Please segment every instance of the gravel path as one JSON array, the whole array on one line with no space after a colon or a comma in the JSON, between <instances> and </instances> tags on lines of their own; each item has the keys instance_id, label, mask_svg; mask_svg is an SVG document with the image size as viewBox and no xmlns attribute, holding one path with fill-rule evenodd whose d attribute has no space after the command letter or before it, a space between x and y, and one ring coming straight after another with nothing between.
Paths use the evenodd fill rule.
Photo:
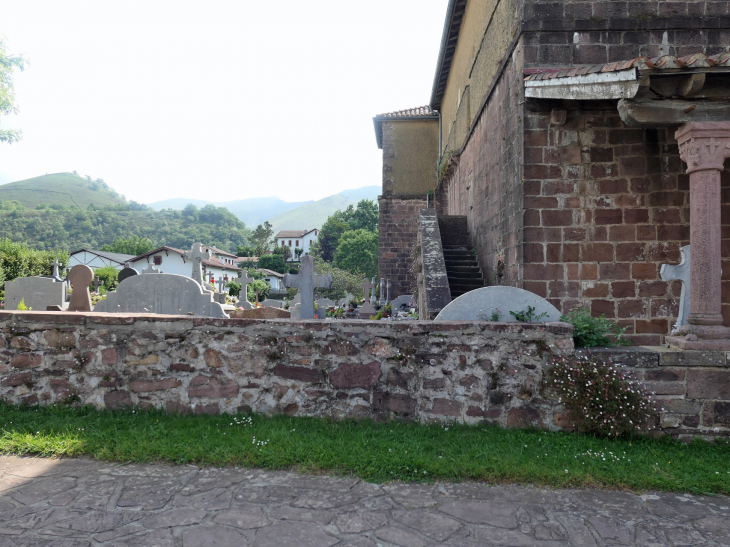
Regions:
<instances>
[{"instance_id":1,"label":"gravel path","mask_svg":"<svg viewBox=\"0 0 730 547\"><path fill-rule=\"evenodd\" d=\"M376 485L353 479L245 469L160 465L118 465L83 459L49 459L0 456L0 546L66 547L101 545L152 547L232 546L241 547L424 547L431 546L474 547L478 546L561 547L730 545L730 498L654 493L639 495L622 492L594 490L558 490L512 486L490 486L479 483L394 484Z\"/></svg>"}]
</instances>

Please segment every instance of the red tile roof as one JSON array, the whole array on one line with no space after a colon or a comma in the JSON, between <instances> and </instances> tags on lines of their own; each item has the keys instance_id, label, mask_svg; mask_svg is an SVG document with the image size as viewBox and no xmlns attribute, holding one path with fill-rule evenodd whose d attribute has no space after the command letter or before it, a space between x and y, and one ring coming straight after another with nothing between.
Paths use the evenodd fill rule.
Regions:
<instances>
[{"instance_id":1,"label":"red tile roof","mask_svg":"<svg viewBox=\"0 0 730 547\"><path fill-rule=\"evenodd\" d=\"M430 117L436 117L439 115L428 105L413 108L391 112L379 114L374 118L407 118Z\"/></svg>"},{"instance_id":2,"label":"red tile roof","mask_svg":"<svg viewBox=\"0 0 730 547\"><path fill-rule=\"evenodd\" d=\"M531 81L570 77L596 73L615 72L635 68L641 71L660 71L687 68L691 69L716 67L725 68L730 68L730 51L712 56L708 56L702 53L697 53L679 58L669 55L652 58L644 57L639 57L629 60L587 66L567 68L555 68L547 67L528 70L535 72L525 77L525 81Z\"/></svg>"},{"instance_id":3,"label":"red tile roof","mask_svg":"<svg viewBox=\"0 0 730 547\"><path fill-rule=\"evenodd\" d=\"M307 234L308 234L317 229L317 228L306 230L290 230L280 231L274 238L300 238Z\"/></svg>"}]
</instances>

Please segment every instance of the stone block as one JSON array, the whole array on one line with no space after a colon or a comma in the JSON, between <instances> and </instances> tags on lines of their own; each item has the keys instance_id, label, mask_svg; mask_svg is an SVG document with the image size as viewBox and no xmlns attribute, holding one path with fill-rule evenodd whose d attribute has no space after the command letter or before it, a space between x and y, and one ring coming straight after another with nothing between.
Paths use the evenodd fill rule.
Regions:
<instances>
[{"instance_id":1,"label":"stone block","mask_svg":"<svg viewBox=\"0 0 730 547\"><path fill-rule=\"evenodd\" d=\"M180 380L176 378L167 378L159 380L133 381L130 384L131 391L139 393L162 391L178 387L182 384Z\"/></svg>"},{"instance_id":2,"label":"stone block","mask_svg":"<svg viewBox=\"0 0 730 547\"><path fill-rule=\"evenodd\" d=\"M11 367L15 368L24 369L39 367L42 362L42 355L39 353L22 353L13 356L10 361Z\"/></svg>"},{"instance_id":3,"label":"stone block","mask_svg":"<svg viewBox=\"0 0 730 547\"><path fill-rule=\"evenodd\" d=\"M723 399L730 400L730 371L724 371L696 369L690 369L687 375L687 397L691 399Z\"/></svg>"},{"instance_id":4,"label":"stone block","mask_svg":"<svg viewBox=\"0 0 730 547\"><path fill-rule=\"evenodd\" d=\"M232 398L237 396L240 388L239 384L234 381L227 381L214 377L199 375L191 380L188 389L188 397Z\"/></svg>"},{"instance_id":5,"label":"stone block","mask_svg":"<svg viewBox=\"0 0 730 547\"><path fill-rule=\"evenodd\" d=\"M408 389L408 381L415 375L412 373L403 371L395 368L391 368L388 372L387 381L388 384L394 386L404 389Z\"/></svg>"},{"instance_id":6,"label":"stone block","mask_svg":"<svg viewBox=\"0 0 730 547\"><path fill-rule=\"evenodd\" d=\"M320 383L324 382L324 377L322 371L319 369L307 367L279 364L274 367L273 371L274 375L284 378L294 380L315 383Z\"/></svg>"},{"instance_id":7,"label":"stone block","mask_svg":"<svg viewBox=\"0 0 730 547\"><path fill-rule=\"evenodd\" d=\"M104 401L106 408L113 410L119 410L132 407L133 405L130 393L123 390L109 391L104 397Z\"/></svg>"},{"instance_id":8,"label":"stone block","mask_svg":"<svg viewBox=\"0 0 730 547\"><path fill-rule=\"evenodd\" d=\"M445 416L460 416L462 407L460 402L454 400L443 398L439 398L434 400L433 406L431 411L433 414Z\"/></svg>"},{"instance_id":9,"label":"stone block","mask_svg":"<svg viewBox=\"0 0 730 547\"><path fill-rule=\"evenodd\" d=\"M655 349L659 355L659 364L663 367L727 367L727 363L726 352L718 351L693 351L689 350L685 351L674 348L664 348L660 347Z\"/></svg>"},{"instance_id":10,"label":"stone block","mask_svg":"<svg viewBox=\"0 0 730 547\"><path fill-rule=\"evenodd\" d=\"M416 405L416 400L411 396L403 394L397 394L385 392L373 392L373 409L376 410L393 412L397 414L411 415L415 413Z\"/></svg>"},{"instance_id":11,"label":"stone block","mask_svg":"<svg viewBox=\"0 0 730 547\"><path fill-rule=\"evenodd\" d=\"M33 344L29 337L25 336L16 336L11 339L10 343L10 347L14 349L26 350L31 349Z\"/></svg>"},{"instance_id":12,"label":"stone block","mask_svg":"<svg viewBox=\"0 0 730 547\"><path fill-rule=\"evenodd\" d=\"M239 309L228 312L230 317L233 318L264 319L291 318L291 312L288 310L281 309L277 307L270 306L266 307L239 310Z\"/></svg>"},{"instance_id":13,"label":"stone block","mask_svg":"<svg viewBox=\"0 0 730 547\"><path fill-rule=\"evenodd\" d=\"M514 428L522 428L538 426L542 424L542 415L540 411L531 407L525 407L521 408L515 408L508 411L507 416L507 427Z\"/></svg>"},{"instance_id":14,"label":"stone block","mask_svg":"<svg viewBox=\"0 0 730 547\"><path fill-rule=\"evenodd\" d=\"M193 413L197 415L205 414L206 415L213 415L220 414L220 408L218 403L210 403L208 404L196 404L193 409Z\"/></svg>"},{"instance_id":15,"label":"stone block","mask_svg":"<svg viewBox=\"0 0 730 547\"><path fill-rule=\"evenodd\" d=\"M73 394L74 388L68 379L54 379L50 381L50 386L53 392L60 398L64 398L68 397Z\"/></svg>"},{"instance_id":16,"label":"stone block","mask_svg":"<svg viewBox=\"0 0 730 547\"><path fill-rule=\"evenodd\" d=\"M106 348L101 351L102 361L103 365L112 365L117 363L119 359L118 352L116 348Z\"/></svg>"},{"instance_id":17,"label":"stone block","mask_svg":"<svg viewBox=\"0 0 730 547\"><path fill-rule=\"evenodd\" d=\"M166 412L169 414L189 414L191 411L190 407L179 402L170 401L166 403Z\"/></svg>"},{"instance_id":18,"label":"stone block","mask_svg":"<svg viewBox=\"0 0 730 547\"><path fill-rule=\"evenodd\" d=\"M6 376L0 381L0 385L5 386L12 387L16 387L24 384L28 385L33 383L32 377L33 377L32 372L25 372L23 373L16 373L10 374Z\"/></svg>"},{"instance_id":19,"label":"stone block","mask_svg":"<svg viewBox=\"0 0 730 547\"><path fill-rule=\"evenodd\" d=\"M647 390L657 395L683 395L685 392L684 382L671 382L649 381L644 381L643 384Z\"/></svg>"},{"instance_id":20,"label":"stone block","mask_svg":"<svg viewBox=\"0 0 730 547\"><path fill-rule=\"evenodd\" d=\"M356 388L369 389L376 385L380 377L380 365L377 361L364 365L341 363L337 368L329 374L330 382L334 387L343 389L350 388Z\"/></svg>"},{"instance_id":21,"label":"stone block","mask_svg":"<svg viewBox=\"0 0 730 547\"><path fill-rule=\"evenodd\" d=\"M59 348L74 347L76 344L76 337L74 333L68 332L63 332L56 330L48 330L44 332L44 337L49 346Z\"/></svg>"},{"instance_id":22,"label":"stone block","mask_svg":"<svg viewBox=\"0 0 730 547\"><path fill-rule=\"evenodd\" d=\"M205 354L206 365L211 368L219 368L223 367L224 363L219 352L213 349L208 349Z\"/></svg>"}]
</instances>

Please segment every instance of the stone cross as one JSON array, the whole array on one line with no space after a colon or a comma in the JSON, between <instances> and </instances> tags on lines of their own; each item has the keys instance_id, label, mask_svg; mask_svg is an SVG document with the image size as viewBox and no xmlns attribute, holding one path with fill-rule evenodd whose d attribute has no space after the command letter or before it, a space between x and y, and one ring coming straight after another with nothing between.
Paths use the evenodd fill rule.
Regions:
<instances>
[{"instance_id":1,"label":"stone cross","mask_svg":"<svg viewBox=\"0 0 730 547\"><path fill-rule=\"evenodd\" d=\"M68 311L77 311L88 312L92 311L91 297L89 291L89 287L94 277L93 269L86 265L75 265L68 274L68 278L73 290L68 308Z\"/></svg>"},{"instance_id":2,"label":"stone cross","mask_svg":"<svg viewBox=\"0 0 730 547\"><path fill-rule=\"evenodd\" d=\"M301 265L299 274L286 274L284 281L285 287L298 287L301 294L301 319L314 319L314 288L330 288L333 280L332 274L318 275L314 272L314 258L309 255L304 255L301 259Z\"/></svg>"},{"instance_id":3,"label":"stone cross","mask_svg":"<svg viewBox=\"0 0 730 547\"><path fill-rule=\"evenodd\" d=\"M665 281L681 280L682 284L677 322L672 330L676 330L680 327L687 324L687 318L690 312L691 306L691 283L690 266L691 262L690 245L680 248L681 262L677 265L662 264L660 271L660 276Z\"/></svg>"},{"instance_id":4,"label":"stone cross","mask_svg":"<svg viewBox=\"0 0 730 547\"><path fill-rule=\"evenodd\" d=\"M59 270L60 264L58 260L59 259L55 259L52 265L53 267L53 277L57 279L60 279Z\"/></svg>"},{"instance_id":5,"label":"stone cross","mask_svg":"<svg viewBox=\"0 0 730 547\"><path fill-rule=\"evenodd\" d=\"M100 285L102 285L102 284L99 277L97 276L95 276L93 281L94 291L94 292L98 293Z\"/></svg>"},{"instance_id":6,"label":"stone cross","mask_svg":"<svg viewBox=\"0 0 730 547\"><path fill-rule=\"evenodd\" d=\"M379 290L379 302L380 306L384 306L385 304L384 294L385 284L385 279L381 277L380 281Z\"/></svg>"},{"instance_id":7,"label":"stone cross","mask_svg":"<svg viewBox=\"0 0 730 547\"><path fill-rule=\"evenodd\" d=\"M204 249L202 243L194 243L189 251L184 251L184 258L192 261L192 271L191 278L196 281L202 286L204 290L211 291L204 280L202 262L204 260L208 260L213 256L209 249Z\"/></svg>"},{"instance_id":8,"label":"stone cross","mask_svg":"<svg viewBox=\"0 0 730 547\"><path fill-rule=\"evenodd\" d=\"M371 304L375 304L377 302L376 291L377 284L376 283L376 276L373 276L371 282L372 285L370 298L369 299Z\"/></svg>"},{"instance_id":9,"label":"stone cross","mask_svg":"<svg viewBox=\"0 0 730 547\"><path fill-rule=\"evenodd\" d=\"M260 290L255 290L254 292L256 296L256 303L258 304L259 302Z\"/></svg>"},{"instance_id":10,"label":"stone cross","mask_svg":"<svg viewBox=\"0 0 730 547\"><path fill-rule=\"evenodd\" d=\"M371 282L366 278L361 286L362 287L364 292L363 303L367 302L369 299L369 293L373 286Z\"/></svg>"},{"instance_id":11,"label":"stone cross","mask_svg":"<svg viewBox=\"0 0 730 547\"><path fill-rule=\"evenodd\" d=\"M386 306L391 300L391 282L388 278L387 283L387 287Z\"/></svg>"},{"instance_id":12,"label":"stone cross","mask_svg":"<svg viewBox=\"0 0 730 547\"><path fill-rule=\"evenodd\" d=\"M218 287L220 293L223 293L225 288L226 283L224 279L220 277L217 283Z\"/></svg>"},{"instance_id":13,"label":"stone cross","mask_svg":"<svg viewBox=\"0 0 730 547\"><path fill-rule=\"evenodd\" d=\"M155 268L153 263L149 263L147 268L143 269L141 273L144 274L150 274L161 273L159 269Z\"/></svg>"},{"instance_id":14,"label":"stone cross","mask_svg":"<svg viewBox=\"0 0 730 547\"><path fill-rule=\"evenodd\" d=\"M241 284L241 289L239 293L239 301L248 302L247 291L247 285L255 280L248 275L247 270L243 269L239 275L239 277L235 279L236 283Z\"/></svg>"}]
</instances>

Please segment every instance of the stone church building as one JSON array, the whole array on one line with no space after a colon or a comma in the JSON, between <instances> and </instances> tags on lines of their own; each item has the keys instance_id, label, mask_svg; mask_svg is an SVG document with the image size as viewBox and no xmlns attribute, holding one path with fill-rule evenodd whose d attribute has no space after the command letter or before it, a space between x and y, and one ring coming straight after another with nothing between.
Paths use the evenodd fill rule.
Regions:
<instances>
[{"instance_id":1,"label":"stone church building","mask_svg":"<svg viewBox=\"0 0 730 547\"><path fill-rule=\"evenodd\" d=\"M431 298L428 266L419 256L425 214L437 215L440 230L453 231L454 218L460 222L487 285L500 283L520 287L546 298L564 312L580 305L619 322L635 344L656 345L667 341L688 349L730 349L730 166L730 1L709 0L659 1L589 0L449 0L430 105L375 116L376 143L383 149L383 191L380 200L380 275L392 279L397 294L419 289L419 297L430 298L428 318L449 300ZM691 311L687 324L670 337L679 312L681 282L661 279L661 265L681 263L680 248L691 244Z\"/></svg>"}]
</instances>

